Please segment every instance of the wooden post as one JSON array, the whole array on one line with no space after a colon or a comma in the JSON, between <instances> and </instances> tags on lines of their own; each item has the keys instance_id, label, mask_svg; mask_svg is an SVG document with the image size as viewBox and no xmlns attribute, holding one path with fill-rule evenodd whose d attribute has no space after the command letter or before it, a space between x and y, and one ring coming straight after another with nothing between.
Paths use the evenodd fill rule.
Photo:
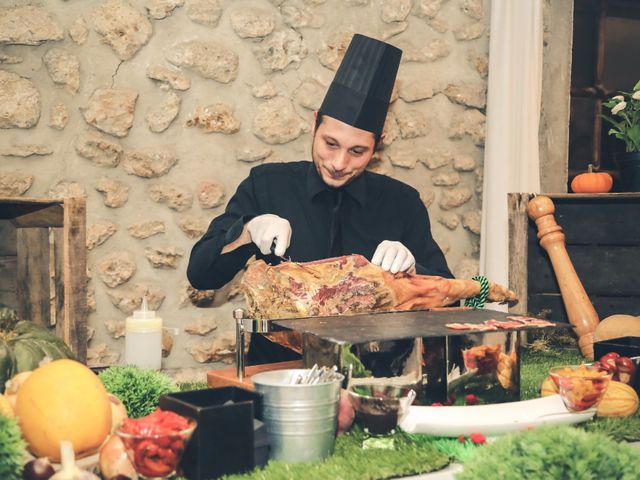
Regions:
<instances>
[{"instance_id":1,"label":"wooden post","mask_svg":"<svg viewBox=\"0 0 640 480\"><path fill-rule=\"evenodd\" d=\"M517 294L518 301L515 305L509 308L510 312L526 315L528 312L528 270L527 266L528 250L527 234L528 224L526 212L528 203L531 195L527 193L509 193L507 198L508 202L509 254L509 288Z\"/></svg>"},{"instance_id":2,"label":"wooden post","mask_svg":"<svg viewBox=\"0 0 640 480\"><path fill-rule=\"evenodd\" d=\"M592 360L594 355L593 346L594 331L599 322L598 316L581 282L567 253L564 234L554 217L555 207L551 199L545 196L539 195L531 200L528 205L528 216L535 221L538 231L538 238L541 246L549 255L569 320L579 338L579 345L583 356Z\"/></svg>"}]
</instances>

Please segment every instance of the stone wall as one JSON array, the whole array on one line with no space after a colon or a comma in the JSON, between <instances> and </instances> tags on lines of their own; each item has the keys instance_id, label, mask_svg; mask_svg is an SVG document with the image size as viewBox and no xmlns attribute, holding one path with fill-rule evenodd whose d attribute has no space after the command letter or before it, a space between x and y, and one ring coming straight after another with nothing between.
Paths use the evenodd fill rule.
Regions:
<instances>
[{"instance_id":1,"label":"stone wall","mask_svg":"<svg viewBox=\"0 0 640 480\"><path fill-rule=\"evenodd\" d=\"M385 146L370 167L417 187L431 215L433 232L457 277L469 277L477 272L479 240L489 21L489 0L72 0L4 1L0 10L0 196L87 196L89 285L90 361L96 365L117 362L123 351L124 318L138 307L145 293L168 327L180 328L177 336L167 335L166 367L185 367L213 361L215 369L233 361L233 308L243 303L235 282L216 292L196 292L187 285L185 271L190 249L254 164L309 159L312 113L319 105L354 31L384 39L405 50L386 127Z\"/></svg>"}]
</instances>

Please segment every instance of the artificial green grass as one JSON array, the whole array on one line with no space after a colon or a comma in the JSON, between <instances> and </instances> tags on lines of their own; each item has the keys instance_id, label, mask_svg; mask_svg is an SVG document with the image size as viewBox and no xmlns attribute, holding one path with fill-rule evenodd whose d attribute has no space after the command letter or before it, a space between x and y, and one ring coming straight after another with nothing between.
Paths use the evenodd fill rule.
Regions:
<instances>
[{"instance_id":1,"label":"artificial green grass","mask_svg":"<svg viewBox=\"0 0 640 480\"><path fill-rule=\"evenodd\" d=\"M560 347L544 351L537 351L527 348L521 348L520 375L520 394L521 400L528 400L540 397L540 388L542 383L547 376L550 368L555 366L564 365L574 365L586 362L577 348L567 347Z\"/></svg>"},{"instance_id":2,"label":"artificial green grass","mask_svg":"<svg viewBox=\"0 0 640 480\"><path fill-rule=\"evenodd\" d=\"M395 436L396 449L365 449L361 447L364 434L361 430L355 428L350 432L337 438L334 453L324 461L300 464L288 464L272 461L263 469L240 475L225 476L224 480L285 480L297 478L307 478L315 480L372 480L420 474L438 470L443 468L450 463L449 456L438 451L432 443L411 441L410 436L399 431Z\"/></svg>"}]
</instances>

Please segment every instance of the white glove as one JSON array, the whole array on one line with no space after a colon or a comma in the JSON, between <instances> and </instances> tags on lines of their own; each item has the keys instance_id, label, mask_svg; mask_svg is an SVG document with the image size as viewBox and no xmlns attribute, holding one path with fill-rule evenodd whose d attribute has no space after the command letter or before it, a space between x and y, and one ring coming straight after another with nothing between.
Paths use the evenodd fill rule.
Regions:
<instances>
[{"instance_id":1,"label":"white glove","mask_svg":"<svg viewBox=\"0 0 640 480\"><path fill-rule=\"evenodd\" d=\"M415 266L415 259L407 247L404 246L401 242L385 240L378 245L371 261L372 264L379 265L384 270L393 273L402 272L406 272Z\"/></svg>"},{"instance_id":2,"label":"white glove","mask_svg":"<svg viewBox=\"0 0 640 480\"><path fill-rule=\"evenodd\" d=\"M275 249L273 253L277 256L283 256L290 243L292 231L289 221L273 214L264 214L255 217L247 223L247 228L252 240L257 246L263 255L271 254L271 247L275 240Z\"/></svg>"}]
</instances>

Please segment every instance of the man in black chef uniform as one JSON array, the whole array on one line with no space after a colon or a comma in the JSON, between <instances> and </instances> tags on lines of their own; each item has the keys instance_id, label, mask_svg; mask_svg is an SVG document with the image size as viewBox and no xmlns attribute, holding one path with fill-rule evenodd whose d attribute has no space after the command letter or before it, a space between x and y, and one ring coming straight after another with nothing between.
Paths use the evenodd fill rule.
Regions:
<instances>
[{"instance_id":1,"label":"man in black chef uniform","mask_svg":"<svg viewBox=\"0 0 640 480\"><path fill-rule=\"evenodd\" d=\"M362 255L389 272L414 272L452 278L443 254L431 235L428 213L415 189L395 179L366 171L381 136L402 51L388 44L356 33L316 115L311 155L314 160L256 166L239 186L223 214L213 220L207 232L192 248L187 274L193 287L199 289L217 289L229 282L245 265L248 259L254 255L270 264L277 264L284 255L299 263L354 253ZM293 358L289 351L254 334L249 354L249 363L281 361Z\"/></svg>"}]
</instances>

